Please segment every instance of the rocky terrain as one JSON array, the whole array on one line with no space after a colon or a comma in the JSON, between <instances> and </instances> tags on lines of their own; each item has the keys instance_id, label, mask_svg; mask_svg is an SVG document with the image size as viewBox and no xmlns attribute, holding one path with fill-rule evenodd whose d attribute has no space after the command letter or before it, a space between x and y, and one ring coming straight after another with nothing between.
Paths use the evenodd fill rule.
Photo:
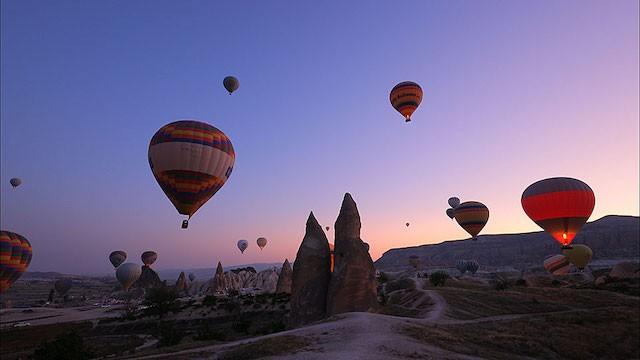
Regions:
<instances>
[{"instance_id":1,"label":"rocky terrain","mask_svg":"<svg viewBox=\"0 0 640 360\"><path fill-rule=\"evenodd\" d=\"M541 231L531 233L492 235L480 235L477 241L458 240L446 241L441 243L389 250L379 259L375 263L376 269L390 271L406 269L408 265L409 255L419 255L421 268L454 268L457 260L462 259L476 259L484 270L489 270L501 267L512 267L516 269L524 269L530 267L540 267L544 258L548 255L559 253L559 245L547 234ZM631 216L620 216L610 215L586 224L575 239L573 244L587 244L593 251L593 261L606 260L639 259L640 255L640 218Z\"/></svg>"}]
</instances>

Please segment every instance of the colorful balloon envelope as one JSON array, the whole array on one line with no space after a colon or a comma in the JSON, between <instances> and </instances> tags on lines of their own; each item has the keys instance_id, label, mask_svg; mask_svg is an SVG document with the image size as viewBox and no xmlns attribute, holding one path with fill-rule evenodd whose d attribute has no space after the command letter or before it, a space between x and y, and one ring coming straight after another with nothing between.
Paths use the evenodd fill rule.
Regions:
<instances>
[{"instance_id":1,"label":"colorful balloon envelope","mask_svg":"<svg viewBox=\"0 0 640 360\"><path fill-rule=\"evenodd\" d=\"M553 275L565 275L569 273L571 263L566 256L559 254L548 257L544 260L543 265L546 270Z\"/></svg>"},{"instance_id":2,"label":"colorful balloon envelope","mask_svg":"<svg viewBox=\"0 0 640 360\"><path fill-rule=\"evenodd\" d=\"M156 261L158 256L156 252L152 251L146 251L142 253L141 258L142 261L144 265L148 267L154 263Z\"/></svg>"},{"instance_id":3,"label":"colorful balloon envelope","mask_svg":"<svg viewBox=\"0 0 640 360\"><path fill-rule=\"evenodd\" d=\"M25 272L29 265L32 258L32 247L28 240L19 234L7 231L0 231L0 294L6 290Z\"/></svg>"},{"instance_id":4,"label":"colorful balloon envelope","mask_svg":"<svg viewBox=\"0 0 640 360\"><path fill-rule=\"evenodd\" d=\"M595 206L595 197L591 188L583 182L572 178L559 177L541 180L531 185L523 192L521 200L522 206L526 214L565 248L567 248L590 216Z\"/></svg>"},{"instance_id":5,"label":"colorful balloon envelope","mask_svg":"<svg viewBox=\"0 0 640 360\"><path fill-rule=\"evenodd\" d=\"M235 153L230 140L223 132L206 123L192 120L183 120L168 124L159 129L152 138L150 142L148 153L150 167L159 185L180 214L190 217L223 186L231 174L235 160Z\"/></svg>"},{"instance_id":6,"label":"colorful balloon envelope","mask_svg":"<svg viewBox=\"0 0 640 360\"><path fill-rule=\"evenodd\" d=\"M474 201L469 201L462 203L454 209L454 216L459 225L472 236L473 240L477 240L477 236L487 223L489 218L489 209L482 203Z\"/></svg>"},{"instance_id":7,"label":"colorful balloon envelope","mask_svg":"<svg viewBox=\"0 0 640 360\"><path fill-rule=\"evenodd\" d=\"M230 76L228 76L223 79L223 85L230 95L239 88L239 81L236 77Z\"/></svg>"},{"instance_id":8,"label":"colorful balloon envelope","mask_svg":"<svg viewBox=\"0 0 640 360\"><path fill-rule=\"evenodd\" d=\"M581 244L576 244L571 246L571 248L566 248L562 250L563 253L571 263L579 269L582 270L586 267L591 260L593 255L592 249L585 245Z\"/></svg>"},{"instance_id":9,"label":"colorful balloon envelope","mask_svg":"<svg viewBox=\"0 0 640 360\"><path fill-rule=\"evenodd\" d=\"M139 278L141 275L142 271L141 267L137 264L133 263L125 263L118 267L116 271L116 277L122 286L125 291L129 289Z\"/></svg>"},{"instance_id":10,"label":"colorful balloon envelope","mask_svg":"<svg viewBox=\"0 0 640 360\"><path fill-rule=\"evenodd\" d=\"M19 178L12 178L11 180L10 178L10 183L14 188L20 186L22 182L23 181Z\"/></svg>"},{"instance_id":11,"label":"colorful balloon envelope","mask_svg":"<svg viewBox=\"0 0 640 360\"><path fill-rule=\"evenodd\" d=\"M261 250L267 245L267 239L263 237L261 237L256 240L256 242L257 244Z\"/></svg>"},{"instance_id":12,"label":"colorful balloon envelope","mask_svg":"<svg viewBox=\"0 0 640 360\"><path fill-rule=\"evenodd\" d=\"M422 89L416 82L406 81L398 84L390 91L390 101L393 107L401 114L405 117L405 121L407 122L411 121L411 116L421 103L423 95Z\"/></svg>"},{"instance_id":13,"label":"colorful balloon envelope","mask_svg":"<svg viewBox=\"0 0 640 360\"><path fill-rule=\"evenodd\" d=\"M122 251L118 250L120 251L114 251L109 255L109 259L115 269L119 266L126 260L127 256L126 252Z\"/></svg>"},{"instance_id":14,"label":"colorful balloon envelope","mask_svg":"<svg viewBox=\"0 0 640 360\"><path fill-rule=\"evenodd\" d=\"M238 240L237 245L238 249L241 251L242 254L248 247L248 241L246 240Z\"/></svg>"}]
</instances>

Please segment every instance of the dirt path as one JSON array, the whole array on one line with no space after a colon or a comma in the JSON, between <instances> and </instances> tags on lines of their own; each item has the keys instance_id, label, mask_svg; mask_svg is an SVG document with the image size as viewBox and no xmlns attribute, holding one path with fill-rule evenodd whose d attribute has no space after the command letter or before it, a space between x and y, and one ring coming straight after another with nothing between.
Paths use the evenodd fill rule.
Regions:
<instances>
[{"instance_id":1,"label":"dirt path","mask_svg":"<svg viewBox=\"0 0 640 360\"><path fill-rule=\"evenodd\" d=\"M422 319L428 322L438 322L443 319L446 311L447 305L446 300L435 290L424 290L424 282L417 278L414 278L416 286L416 290L423 292L424 296L426 296L430 298L433 304L432 308Z\"/></svg>"}]
</instances>

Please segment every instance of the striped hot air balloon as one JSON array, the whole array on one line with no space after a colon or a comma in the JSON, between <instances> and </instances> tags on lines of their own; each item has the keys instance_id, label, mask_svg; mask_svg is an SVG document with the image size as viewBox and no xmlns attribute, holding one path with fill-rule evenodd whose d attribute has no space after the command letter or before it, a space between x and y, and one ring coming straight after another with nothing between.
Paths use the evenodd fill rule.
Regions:
<instances>
[{"instance_id":1,"label":"striped hot air balloon","mask_svg":"<svg viewBox=\"0 0 640 360\"><path fill-rule=\"evenodd\" d=\"M151 139L148 152L149 163L152 171L159 185L180 214L190 217L220 189L228 179L232 172L235 159L235 153L230 140L223 132L212 126L202 122L190 120L182 120L165 125L159 129ZM184 220L182 228L188 227L188 220Z\"/></svg>"},{"instance_id":2,"label":"striped hot air balloon","mask_svg":"<svg viewBox=\"0 0 640 360\"><path fill-rule=\"evenodd\" d=\"M456 267L461 274L463 274L467 271L466 262L466 261L461 259L456 261Z\"/></svg>"},{"instance_id":3,"label":"striped hot air balloon","mask_svg":"<svg viewBox=\"0 0 640 360\"><path fill-rule=\"evenodd\" d=\"M420 104L422 100L423 94L422 88L417 83L409 81L405 81L398 84L390 91L390 102L395 109L405 117L405 121L407 122L411 121L411 116Z\"/></svg>"},{"instance_id":4,"label":"striped hot air balloon","mask_svg":"<svg viewBox=\"0 0 640 360\"><path fill-rule=\"evenodd\" d=\"M142 261L144 265L148 267L152 265L157 259L158 256L156 252L152 251L146 251L142 253L141 258Z\"/></svg>"},{"instance_id":5,"label":"striped hot air balloon","mask_svg":"<svg viewBox=\"0 0 640 360\"><path fill-rule=\"evenodd\" d=\"M467 260L469 261L465 261L465 265L467 272L468 270L471 274L475 274L479 268L479 265L477 261L473 260Z\"/></svg>"},{"instance_id":6,"label":"striped hot air balloon","mask_svg":"<svg viewBox=\"0 0 640 360\"><path fill-rule=\"evenodd\" d=\"M0 294L6 290L25 272L29 265L32 257L32 249L31 245L27 239L20 235L9 231L0 231Z\"/></svg>"},{"instance_id":7,"label":"striped hot air balloon","mask_svg":"<svg viewBox=\"0 0 640 360\"><path fill-rule=\"evenodd\" d=\"M489 209L482 203L474 201L469 201L462 203L454 209L454 216L459 225L472 236L473 240L477 240L477 236L486 224L489 218Z\"/></svg>"},{"instance_id":8,"label":"striped hot air balloon","mask_svg":"<svg viewBox=\"0 0 640 360\"><path fill-rule=\"evenodd\" d=\"M531 185L523 192L521 200L522 206L526 214L565 248L569 248L572 241L591 215L595 205L595 197L591 188L583 182L574 178L558 177L541 180Z\"/></svg>"},{"instance_id":9,"label":"striped hot air balloon","mask_svg":"<svg viewBox=\"0 0 640 360\"><path fill-rule=\"evenodd\" d=\"M570 267L571 264L566 256L560 254L554 255L548 257L544 260L543 265L546 270L553 275L565 275L569 273Z\"/></svg>"}]
</instances>

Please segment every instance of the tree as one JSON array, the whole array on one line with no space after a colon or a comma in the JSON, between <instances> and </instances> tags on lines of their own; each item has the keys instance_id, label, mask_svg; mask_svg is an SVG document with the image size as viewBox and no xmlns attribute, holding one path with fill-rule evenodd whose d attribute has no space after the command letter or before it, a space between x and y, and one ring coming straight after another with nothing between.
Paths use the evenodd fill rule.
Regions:
<instances>
[{"instance_id":1,"label":"tree","mask_svg":"<svg viewBox=\"0 0 640 360\"><path fill-rule=\"evenodd\" d=\"M165 286L160 286L162 287L148 289L145 298L145 302L149 307L144 311L148 315L157 315L160 319L169 312L174 312L180 309L180 304L176 301L177 297L177 293L172 289Z\"/></svg>"}]
</instances>

